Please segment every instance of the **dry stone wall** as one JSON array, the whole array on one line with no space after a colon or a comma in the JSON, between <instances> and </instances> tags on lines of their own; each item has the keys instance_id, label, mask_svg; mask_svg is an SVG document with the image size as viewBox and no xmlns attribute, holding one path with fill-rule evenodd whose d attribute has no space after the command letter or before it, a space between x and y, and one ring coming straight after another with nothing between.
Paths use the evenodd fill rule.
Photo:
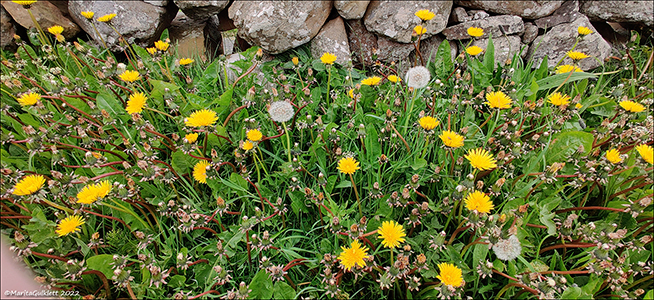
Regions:
<instances>
[{"instance_id":1,"label":"dry stone wall","mask_svg":"<svg viewBox=\"0 0 654 300\"><path fill-rule=\"evenodd\" d=\"M437 15L423 25L428 29L419 46L426 58L445 40L450 41L453 57L470 41L466 31L471 26L484 28L485 35L473 43L484 48L491 36L495 45L496 62L504 62L518 52L526 59L542 60L546 55L552 64L564 57L574 40L578 26L585 26L594 31L575 47L598 59L585 59L581 64L582 69L589 70L598 66L624 38L612 38L627 33L629 29L644 30L651 33L654 22L654 9L651 1L591 1L587 0L557 1L544 0L522 1L452 0L440 1L393 1L383 0L361 1L332 0L311 1L147 0L126 1L112 0L40 0L33 7L33 12L43 28L57 24L63 26L65 38L87 37L100 43L100 39L89 22L80 15L80 11L94 11L97 16L110 13L117 13L113 23L120 34L131 42L144 46L151 46L165 28L170 28L172 42L177 42L199 54L209 57L232 52L228 47L243 49L252 45L260 46L267 54L274 55L308 44L311 52L316 57L325 52L336 53L339 64L371 65L377 60L408 65L415 59L415 47L411 41L413 28L422 21L413 14L420 9L428 9ZM0 46L5 49L15 48L14 33L22 34L33 25L20 5L2 0L0 27L1 33ZM105 24L95 23L108 46L115 51L121 50L117 34ZM222 37L223 32L237 28L237 36L227 40Z\"/></svg>"}]
</instances>

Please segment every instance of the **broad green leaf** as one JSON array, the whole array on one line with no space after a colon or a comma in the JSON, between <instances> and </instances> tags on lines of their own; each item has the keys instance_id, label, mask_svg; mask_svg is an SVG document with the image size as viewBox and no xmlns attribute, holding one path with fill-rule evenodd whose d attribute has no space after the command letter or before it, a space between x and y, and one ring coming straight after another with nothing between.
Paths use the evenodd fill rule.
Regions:
<instances>
[{"instance_id":1,"label":"broad green leaf","mask_svg":"<svg viewBox=\"0 0 654 300\"><path fill-rule=\"evenodd\" d=\"M172 158L172 166L178 174L183 174L189 172L189 171L194 165L196 163L194 159L180 151L178 151L173 153Z\"/></svg>"},{"instance_id":2,"label":"broad green leaf","mask_svg":"<svg viewBox=\"0 0 654 300\"><path fill-rule=\"evenodd\" d=\"M483 63L487 70L491 72L493 71L495 67L494 48L492 36L490 36L488 42L487 47L484 54Z\"/></svg>"},{"instance_id":3,"label":"broad green leaf","mask_svg":"<svg viewBox=\"0 0 654 300\"><path fill-rule=\"evenodd\" d=\"M255 276L251 282L248 288L253 291L249 295L249 299L270 299L273 294L273 282L265 271L266 270L260 270Z\"/></svg>"},{"instance_id":4,"label":"broad green leaf","mask_svg":"<svg viewBox=\"0 0 654 300\"><path fill-rule=\"evenodd\" d=\"M589 78L593 78L597 77L595 74L583 72L575 72L571 74L567 73L554 75L538 80L537 83L539 87L539 91L541 90L545 90L558 87L563 83L568 83ZM570 78L567 77L570 76Z\"/></svg>"},{"instance_id":5,"label":"broad green leaf","mask_svg":"<svg viewBox=\"0 0 654 300\"><path fill-rule=\"evenodd\" d=\"M296 297L296 293L294 289L283 281L279 281L274 284L274 289L273 298L276 299L293 299Z\"/></svg>"},{"instance_id":6,"label":"broad green leaf","mask_svg":"<svg viewBox=\"0 0 654 300\"><path fill-rule=\"evenodd\" d=\"M171 277L171 278L168 282L168 286L172 288L181 288L185 286L186 277L181 275L175 275Z\"/></svg>"},{"instance_id":7,"label":"broad green leaf","mask_svg":"<svg viewBox=\"0 0 654 300\"><path fill-rule=\"evenodd\" d=\"M101 272L108 278L112 278L113 274L112 266L110 265L113 261L113 255L109 254L102 254L100 255L92 256L86 260L87 268L92 270L96 270Z\"/></svg>"},{"instance_id":8,"label":"broad green leaf","mask_svg":"<svg viewBox=\"0 0 654 300\"><path fill-rule=\"evenodd\" d=\"M103 92L98 94L96 98L96 102L99 108L106 110L109 114L113 116L117 116L125 113L125 110L122 105L120 101L119 101L113 96L109 94Z\"/></svg>"},{"instance_id":9,"label":"broad green leaf","mask_svg":"<svg viewBox=\"0 0 654 300\"><path fill-rule=\"evenodd\" d=\"M553 142L549 147L545 156L547 165L556 162L565 162L580 146L584 147L585 155L591 152L594 138L593 134L587 132L577 131L565 131L554 135Z\"/></svg>"}]
</instances>

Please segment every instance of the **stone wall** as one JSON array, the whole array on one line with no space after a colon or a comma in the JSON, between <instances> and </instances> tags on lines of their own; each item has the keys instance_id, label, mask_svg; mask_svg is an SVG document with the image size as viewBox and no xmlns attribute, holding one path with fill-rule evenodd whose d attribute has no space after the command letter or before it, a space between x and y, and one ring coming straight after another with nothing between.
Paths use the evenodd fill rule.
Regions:
<instances>
[{"instance_id":1,"label":"stone wall","mask_svg":"<svg viewBox=\"0 0 654 300\"><path fill-rule=\"evenodd\" d=\"M64 27L64 37L71 38L85 34L93 40L101 42L90 22L80 15L80 11L94 11L97 17L105 14L116 13L113 25L130 42L150 47L165 28L169 28L173 42L179 42L185 55L198 54L203 55L230 54L232 45L242 49L256 44L272 56L309 43L312 54L317 57L326 52L336 53L339 63L344 64L350 61L358 65L371 65L375 59L387 63L394 62L407 65L416 52L411 40L412 29L421 22L413 13L421 9L428 9L437 15L425 24L427 31L419 48L425 57L436 50L441 41L449 40L455 57L461 50L456 46L469 43L466 29L472 26L485 29L484 37L473 42L483 48L491 35L495 45L496 60L502 62L520 50L522 56L536 60L535 66L547 55L551 64L557 63L574 44L578 26L585 26L594 31L577 45L575 49L597 58L582 61L581 68L587 70L592 69L611 54L611 49L619 46L631 29L645 29L651 31L654 24L654 13L651 1L595 1L581 0L565 1L555 0L506 1L457 0L441 1L347 1L341 0L301 1L155 0L128 1L108 0L52 0L36 2L31 10L44 28L57 24ZM2 48L12 48L14 41L10 37L21 28L29 28L33 25L20 5L2 0L0 27L2 36L0 40ZM111 50L120 50L117 34L105 24L96 22L96 27ZM220 33L238 28L237 37L224 39Z\"/></svg>"}]
</instances>

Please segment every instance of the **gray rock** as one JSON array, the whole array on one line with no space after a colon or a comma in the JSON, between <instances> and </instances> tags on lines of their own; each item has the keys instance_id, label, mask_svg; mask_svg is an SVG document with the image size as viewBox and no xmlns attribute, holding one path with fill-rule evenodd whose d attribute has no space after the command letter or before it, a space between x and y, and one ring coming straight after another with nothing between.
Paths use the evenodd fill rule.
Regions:
<instances>
[{"instance_id":1,"label":"gray rock","mask_svg":"<svg viewBox=\"0 0 654 300\"><path fill-rule=\"evenodd\" d=\"M180 58L190 58L199 57L205 61L207 57L206 53L208 48L210 48L209 53L213 53L215 49L218 49L220 44L221 39L218 39L218 45L212 45L213 47L205 47L205 44L214 40L205 38L204 33L205 23L200 21L194 20L185 15L182 11L179 11L169 27L169 35L172 43L177 45L177 52Z\"/></svg>"},{"instance_id":2,"label":"gray rock","mask_svg":"<svg viewBox=\"0 0 654 300\"><path fill-rule=\"evenodd\" d=\"M169 3L169 0L144 0L142 1L156 6L162 7L166 7Z\"/></svg>"},{"instance_id":3,"label":"gray rock","mask_svg":"<svg viewBox=\"0 0 654 300\"><path fill-rule=\"evenodd\" d=\"M135 43L143 47L151 47L153 42L159 39L162 32L171 22L177 13L177 8L169 6L165 8L156 6L140 1L118 1L96 0L69 1L69 9L71 16L82 28L86 33L99 43L101 43L101 38L97 35L90 22L80 15L81 11L94 11L96 18L108 14L115 13L117 16L110 22L121 35L131 43ZM103 37L109 48L113 51L119 51L121 47L118 34L106 24L94 21L97 29Z\"/></svg>"},{"instance_id":4,"label":"gray rock","mask_svg":"<svg viewBox=\"0 0 654 300\"><path fill-rule=\"evenodd\" d=\"M504 65L508 58L513 58L515 53L519 53L522 47L521 40L519 36L512 35L510 36L494 37L493 40L494 51L495 65L499 64ZM471 44L487 50L489 39L480 39L475 41ZM521 54L522 58L528 53L526 48Z\"/></svg>"},{"instance_id":5,"label":"gray rock","mask_svg":"<svg viewBox=\"0 0 654 300\"><path fill-rule=\"evenodd\" d=\"M346 19L359 19L363 17L370 1L368 0L363 1L361 0L334 0L334 6L337 10L340 16Z\"/></svg>"},{"instance_id":6,"label":"gray rock","mask_svg":"<svg viewBox=\"0 0 654 300\"><path fill-rule=\"evenodd\" d=\"M204 21L213 15L220 13L229 3L229 0L173 0L175 4L181 10L189 17L195 20Z\"/></svg>"},{"instance_id":7,"label":"gray rock","mask_svg":"<svg viewBox=\"0 0 654 300\"><path fill-rule=\"evenodd\" d=\"M377 40L378 58L380 61L388 63L393 62L397 62L407 58L409 55L415 48L413 44L405 44L396 42L388 38L382 36L378 36Z\"/></svg>"},{"instance_id":8,"label":"gray rock","mask_svg":"<svg viewBox=\"0 0 654 300\"><path fill-rule=\"evenodd\" d=\"M472 18L471 18L463 7L456 7L454 8L453 8L450 15L449 22L454 23L459 23L466 22L472 20Z\"/></svg>"},{"instance_id":9,"label":"gray rock","mask_svg":"<svg viewBox=\"0 0 654 300\"><path fill-rule=\"evenodd\" d=\"M395 41L403 43L409 43L415 26L421 24L421 20L414 14L419 10L426 8L437 15L423 25L427 31L422 38L427 38L442 31L446 27L452 6L452 1L392 1L384 0L382 1L373 1L369 4L368 9L364 17L364 21L365 25L368 30L381 36L387 37Z\"/></svg>"},{"instance_id":10,"label":"gray rock","mask_svg":"<svg viewBox=\"0 0 654 300\"><path fill-rule=\"evenodd\" d=\"M487 18L489 15L486 11L482 10L471 10L467 12L470 17L470 20L478 20Z\"/></svg>"},{"instance_id":11,"label":"gray rock","mask_svg":"<svg viewBox=\"0 0 654 300\"><path fill-rule=\"evenodd\" d=\"M317 35L311 40L311 53L314 58L319 58L326 52L328 52L336 55L336 62L342 65L351 60L351 54L348 42L348 38L342 18L338 17L325 24Z\"/></svg>"},{"instance_id":12,"label":"gray rock","mask_svg":"<svg viewBox=\"0 0 654 300\"><path fill-rule=\"evenodd\" d=\"M470 39L470 35L467 33L467 29L471 27L476 27L484 29L484 35L480 38L487 38L491 35L494 37L498 37L504 35L519 34L524 31L524 24L521 18L517 16L502 15L500 16L489 17L484 19L466 22L446 28L443 33L448 40Z\"/></svg>"},{"instance_id":13,"label":"gray rock","mask_svg":"<svg viewBox=\"0 0 654 300\"><path fill-rule=\"evenodd\" d=\"M539 28L531 22L528 22L524 24L525 27L524 32L522 36L522 43L528 44L532 42L537 37L539 32Z\"/></svg>"},{"instance_id":14,"label":"gray rock","mask_svg":"<svg viewBox=\"0 0 654 300\"><path fill-rule=\"evenodd\" d=\"M436 55L437 55L438 48L444 40L446 40L444 36L440 35L437 35L420 42L420 51L424 61L426 65L429 62L433 62L437 59ZM452 41L448 41L450 48L450 54L452 62L458 55L458 47L456 42ZM412 54L412 57L416 55L415 50Z\"/></svg>"},{"instance_id":15,"label":"gray rock","mask_svg":"<svg viewBox=\"0 0 654 300\"><path fill-rule=\"evenodd\" d=\"M654 25L654 4L650 1L628 1L622 0L620 1L587 1L583 2L580 9L590 20L597 21L606 21L643 24L650 27Z\"/></svg>"},{"instance_id":16,"label":"gray rock","mask_svg":"<svg viewBox=\"0 0 654 300\"><path fill-rule=\"evenodd\" d=\"M349 45L353 55L352 54L353 61L359 65L369 66L374 63L373 54L378 51L377 48L377 36L366 30L362 20L346 20L346 30L348 34Z\"/></svg>"},{"instance_id":17,"label":"gray rock","mask_svg":"<svg viewBox=\"0 0 654 300\"><path fill-rule=\"evenodd\" d=\"M68 9L68 0L49 0L50 3L57 7L66 18L70 18L70 15Z\"/></svg>"},{"instance_id":18,"label":"gray rock","mask_svg":"<svg viewBox=\"0 0 654 300\"><path fill-rule=\"evenodd\" d=\"M579 12L579 5L578 1L567 1L551 15L543 18L538 19L534 21L535 25L542 29L548 29L560 24L572 22L582 15Z\"/></svg>"},{"instance_id":19,"label":"gray rock","mask_svg":"<svg viewBox=\"0 0 654 300\"><path fill-rule=\"evenodd\" d=\"M230 19L234 20L234 24L238 29L238 35L251 44L258 45L263 49L273 54L279 53L299 46L308 42L317 34L329 15L332 7L332 1L264 1L260 2L236 1L228 9Z\"/></svg>"},{"instance_id":20,"label":"gray rock","mask_svg":"<svg viewBox=\"0 0 654 300\"><path fill-rule=\"evenodd\" d=\"M47 32L47 28L56 25L64 27L63 36L68 39L73 37L80 32L80 27L72 21L64 16L60 10L54 5L46 1L39 1L31 5L31 11L41 28ZM1 4L9 15L21 26L28 29L35 27L29 14L23 6L9 1L2 1Z\"/></svg>"},{"instance_id":21,"label":"gray rock","mask_svg":"<svg viewBox=\"0 0 654 300\"><path fill-rule=\"evenodd\" d=\"M13 37L16 32L15 27L13 21L9 15L1 5L0 8L0 48L5 49L13 49L16 45Z\"/></svg>"},{"instance_id":22,"label":"gray rock","mask_svg":"<svg viewBox=\"0 0 654 300\"><path fill-rule=\"evenodd\" d=\"M537 38L532 44L529 50L529 56L534 62L534 66L539 66L544 56L548 56L548 67L554 67L560 59L564 57L563 64L571 64L572 60L566 57L566 52L572 48L578 35L577 28L582 25L589 28L594 32L584 37L576 46L575 51L580 51L592 57L580 60L579 67L584 70L588 70L593 69L601 65L605 58L609 56L611 49L610 45L602 37L591 24L587 17L582 16L573 22L557 25L545 34Z\"/></svg>"},{"instance_id":23,"label":"gray rock","mask_svg":"<svg viewBox=\"0 0 654 300\"><path fill-rule=\"evenodd\" d=\"M474 9L480 9L499 14L516 15L528 19L537 19L549 15L562 5L563 1L540 0L522 1L498 1L476 0L457 0L455 4Z\"/></svg>"}]
</instances>

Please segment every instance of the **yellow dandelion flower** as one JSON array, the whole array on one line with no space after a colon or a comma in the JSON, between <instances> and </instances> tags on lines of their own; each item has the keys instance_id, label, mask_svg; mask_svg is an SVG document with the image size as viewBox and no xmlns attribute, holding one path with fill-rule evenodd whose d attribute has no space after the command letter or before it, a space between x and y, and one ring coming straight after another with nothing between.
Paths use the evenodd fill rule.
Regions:
<instances>
[{"instance_id":1,"label":"yellow dandelion flower","mask_svg":"<svg viewBox=\"0 0 654 300\"><path fill-rule=\"evenodd\" d=\"M118 76L120 77L119 78L124 81L129 82L133 82L140 79L141 78L139 73L137 72L139 71L127 70Z\"/></svg>"},{"instance_id":2,"label":"yellow dandelion flower","mask_svg":"<svg viewBox=\"0 0 654 300\"><path fill-rule=\"evenodd\" d=\"M188 65L194 62L194 60L189 58L182 58L181 60L180 58L179 64L183 66L186 65Z\"/></svg>"},{"instance_id":3,"label":"yellow dandelion flower","mask_svg":"<svg viewBox=\"0 0 654 300\"><path fill-rule=\"evenodd\" d=\"M482 47L475 46L471 46L465 49L466 53L472 56L475 56L481 53L484 49L480 48Z\"/></svg>"},{"instance_id":4,"label":"yellow dandelion flower","mask_svg":"<svg viewBox=\"0 0 654 300\"><path fill-rule=\"evenodd\" d=\"M587 27L581 26L579 26L578 29L578 33L583 36L588 35L593 33L593 31Z\"/></svg>"},{"instance_id":5,"label":"yellow dandelion flower","mask_svg":"<svg viewBox=\"0 0 654 300\"><path fill-rule=\"evenodd\" d=\"M430 116L426 116L421 118L420 118L418 122L421 127L426 130L433 130L437 125L438 127L439 122L438 120Z\"/></svg>"},{"instance_id":6,"label":"yellow dandelion flower","mask_svg":"<svg viewBox=\"0 0 654 300\"><path fill-rule=\"evenodd\" d=\"M394 83L400 82L402 81L401 78L395 75L390 75L386 78L390 81Z\"/></svg>"},{"instance_id":7,"label":"yellow dandelion flower","mask_svg":"<svg viewBox=\"0 0 654 300\"><path fill-rule=\"evenodd\" d=\"M607 151L605 155L606 159L613 164L621 163L622 159L620 155L620 151L616 149L611 149Z\"/></svg>"},{"instance_id":8,"label":"yellow dandelion flower","mask_svg":"<svg viewBox=\"0 0 654 300\"><path fill-rule=\"evenodd\" d=\"M299 64L299 58L297 57L293 57L292 60L292 62L294 66L298 66Z\"/></svg>"},{"instance_id":9,"label":"yellow dandelion flower","mask_svg":"<svg viewBox=\"0 0 654 300\"><path fill-rule=\"evenodd\" d=\"M337 167L339 171L345 174L351 174L355 173L359 168L360 170L359 163L354 158L350 157L345 157L341 159L340 159L338 163L338 167Z\"/></svg>"},{"instance_id":10,"label":"yellow dandelion flower","mask_svg":"<svg viewBox=\"0 0 654 300\"><path fill-rule=\"evenodd\" d=\"M169 47L169 43L159 40L160 41L156 41L154 44L157 49L161 51L166 51Z\"/></svg>"},{"instance_id":11,"label":"yellow dandelion flower","mask_svg":"<svg viewBox=\"0 0 654 300\"><path fill-rule=\"evenodd\" d=\"M568 51L566 54L567 56L576 61L589 57L589 56L582 52L574 51Z\"/></svg>"},{"instance_id":12,"label":"yellow dandelion flower","mask_svg":"<svg viewBox=\"0 0 654 300\"><path fill-rule=\"evenodd\" d=\"M199 133L190 133L185 135L185 140L189 143L193 143L197 141L199 135L197 134Z\"/></svg>"},{"instance_id":13,"label":"yellow dandelion flower","mask_svg":"<svg viewBox=\"0 0 654 300\"><path fill-rule=\"evenodd\" d=\"M76 215L74 216L70 216L64 219L59 223L55 232L61 237L81 230L80 226L86 223L80 215Z\"/></svg>"},{"instance_id":14,"label":"yellow dandelion flower","mask_svg":"<svg viewBox=\"0 0 654 300\"><path fill-rule=\"evenodd\" d=\"M77 203L86 204L91 204L103 198L108 195L111 190L111 184L107 181L103 181L96 184L91 184L84 187L77 195L78 200Z\"/></svg>"},{"instance_id":15,"label":"yellow dandelion flower","mask_svg":"<svg viewBox=\"0 0 654 300\"><path fill-rule=\"evenodd\" d=\"M368 248L366 247L362 247L358 240L354 240L348 249L341 245L342 251L338 258L342 266L348 271L357 264L360 267L366 267L365 259L369 257L367 254Z\"/></svg>"},{"instance_id":16,"label":"yellow dandelion flower","mask_svg":"<svg viewBox=\"0 0 654 300\"><path fill-rule=\"evenodd\" d=\"M481 148L476 148L478 149L469 150L467 154L464 157L469 161L473 168L483 171L484 170L489 170L497 167L496 162L497 162L490 153L486 150Z\"/></svg>"},{"instance_id":17,"label":"yellow dandelion flower","mask_svg":"<svg viewBox=\"0 0 654 300\"><path fill-rule=\"evenodd\" d=\"M578 109L580 109L584 106L580 103L576 103L578 104L575 104L575 108Z\"/></svg>"},{"instance_id":18,"label":"yellow dandelion flower","mask_svg":"<svg viewBox=\"0 0 654 300\"><path fill-rule=\"evenodd\" d=\"M476 192L469 193L465 200L466 208L471 211L475 210L480 213L484 214L488 214L494 207L493 203L487 195L480 191L474 191Z\"/></svg>"},{"instance_id":19,"label":"yellow dandelion flower","mask_svg":"<svg viewBox=\"0 0 654 300\"><path fill-rule=\"evenodd\" d=\"M207 169L210 165L209 161L203 160L199 161L201 162L196 163L193 170L193 175L194 179L201 183L207 183L206 178L207 180L207 174L206 176Z\"/></svg>"},{"instance_id":20,"label":"yellow dandelion flower","mask_svg":"<svg viewBox=\"0 0 654 300\"><path fill-rule=\"evenodd\" d=\"M31 92L29 93L23 94L22 96L17 99L18 103L22 106L30 106L34 105L41 99L41 95L36 93Z\"/></svg>"},{"instance_id":21,"label":"yellow dandelion flower","mask_svg":"<svg viewBox=\"0 0 654 300\"><path fill-rule=\"evenodd\" d=\"M248 140L244 141L246 142L241 142L241 147L244 151L248 151L253 149L255 145L254 144L252 141Z\"/></svg>"},{"instance_id":22,"label":"yellow dandelion flower","mask_svg":"<svg viewBox=\"0 0 654 300\"><path fill-rule=\"evenodd\" d=\"M325 64L329 64L330 65L334 63L336 61L337 57L336 55L328 52L326 52L321 56L320 60Z\"/></svg>"},{"instance_id":23,"label":"yellow dandelion flower","mask_svg":"<svg viewBox=\"0 0 654 300\"><path fill-rule=\"evenodd\" d=\"M377 76L372 76L374 77L369 77L362 80L361 83L361 84L370 86L374 86L380 83L381 79L381 78Z\"/></svg>"},{"instance_id":24,"label":"yellow dandelion flower","mask_svg":"<svg viewBox=\"0 0 654 300\"><path fill-rule=\"evenodd\" d=\"M129 99L127 103L126 111L130 114L141 113L145 105L148 98L141 92L137 92L129 96Z\"/></svg>"},{"instance_id":25,"label":"yellow dandelion flower","mask_svg":"<svg viewBox=\"0 0 654 300\"><path fill-rule=\"evenodd\" d=\"M108 15L104 15L98 18L97 21L102 22L108 22L112 20L112 19L118 15L115 14L106 14Z\"/></svg>"},{"instance_id":26,"label":"yellow dandelion flower","mask_svg":"<svg viewBox=\"0 0 654 300\"><path fill-rule=\"evenodd\" d=\"M423 26L419 25L418 25L414 27L414 31L417 35L421 35L425 34L427 30Z\"/></svg>"},{"instance_id":27,"label":"yellow dandelion flower","mask_svg":"<svg viewBox=\"0 0 654 300\"><path fill-rule=\"evenodd\" d=\"M640 155L643 159L644 160L650 164L654 164L654 148L651 146L644 144L637 146L636 149Z\"/></svg>"},{"instance_id":28,"label":"yellow dandelion flower","mask_svg":"<svg viewBox=\"0 0 654 300\"><path fill-rule=\"evenodd\" d=\"M256 129L248 130L246 135L248 139L254 142L257 142L261 140L263 136L260 130Z\"/></svg>"},{"instance_id":29,"label":"yellow dandelion flower","mask_svg":"<svg viewBox=\"0 0 654 300\"><path fill-rule=\"evenodd\" d=\"M354 99L355 95L354 97L354 89L350 89L348 92L348 96L353 99Z\"/></svg>"},{"instance_id":30,"label":"yellow dandelion flower","mask_svg":"<svg viewBox=\"0 0 654 300\"><path fill-rule=\"evenodd\" d=\"M216 122L218 118L215 111L204 109L202 110L196 111L191 114L190 117L185 120L185 125L191 127L212 126Z\"/></svg>"},{"instance_id":31,"label":"yellow dandelion flower","mask_svg":"<svg viewBox=\"0 0 654 300\"><path fill-rule=\"evenodd\" d=\"M583 70L582 70L576 66L570 65L562 65L558 67L557 67L555 71L556 74L568 73L573 71L576 72L583 72Z\"/></svg>"},{"instance_id":32,"label":"yellow dandelion flower","mask_svg":"<svg viewBox=\"0 0 654 300\"><path fill-rule=\"evenodd\" d=\"M154 47L150 47L146 48L147 52L152 55L156 54L157 53L157 49Z\"/></svg>"},{"instance_id":33,"label":"yellow dandelion flower","mask_svg":"<svg viewBox=\"0 0 654 300\"><path fill-rule=\"evenodd\" d=\"M645 110L645 108L642 104L635 102L627 100L624 100L619 103L620 106L627 111L637 113L641 112Z\"/></svg>"},{"instance_id":34,"label":"yellow dandelion flower","mask_svg":"<svg viewBox=\"0 0 654 300\"><path fill-rule=\"evenodd\" d=\"M64 30L62 26L56 25L53 26L48 28L48 32L49 32L54 35L60 35L63 31Z\"/></svg>"},{"instance_id":35,"label":"yellow dandelion flower","mask_svg":"<svg viewBox=\"0 0 654 300\"><path fill-rule=\"evenodd\" d=\"M421 20L426 21L433 19L435 16L436 15L432 12L426 9L424 9L416 12L415 15L421 19Z\"/></svg>"},{"instance_id":36,"label":"yellow dandelion flower","mask_svg":"<svg viewBox=\"0 0 654 300\"><path fill-rule=\"evenodd\" d=\"M459 135L455 132L451 131L443 131L441 135L439 135L439 137L447 147L456 148L462 147L464 144L464 140L465 138L463 136Z\"/></svg>"},{"instance_id":37,"label":"yellow dandelion flower","mask_svg":"<svg viewBox=\"0 0 654 300\"><path fill-rule=\"evenodd\" d=\"M449 263L441 263L437 265L439 269L439 275L435 276L445 285L447 285L455 287L459 287L463 285L462 270L454 265Z\"/></svg>"},{"instance_id":38,"label":"yellow dandelion flower","mask_svg":"<svg viewBox=\"0 0 654 300\"><path fill-rule=\"evenodd\" d=\"M475 37L480 37L484 34L484 30L481 28L475 27L471 27L467 29L467 32L470 36Z\"/></svg>"},{"instance_id":39,"label":"yellow dandelion flower","mask_svg":"<svg viewBox=\"0 0 654 300\"><path fill-rule=\"evenodd\" d=\"M27 6L28 6L38 1L35 0L12 0L12 2L20 5Z\"/></svg>"},{"instance_id":40,"label":"yellow dandelion flower","mask_svg":"<svg viewBox=\"0 0 654 300\"><path fill-rule=\"evenodd\" d=\"M30 195L36 192L44 186L45 180L44 176L40 175L28 175L24 177L15 185L12 193L13 195L22 196Z\"/></svg>"},{"instance_id":41,"label":"yellow dandelion flower","mask_svg":"<svg viewBox=\"0 0 654 300\"><path fill-rule=\"evenodd\" d=\"M501 91L496 91L498 92L491 92L487 94L486 93L486 98L487 102L484 103L488 105L492 108L505 109L506 109L511 107L512 101L508 96Z\"/></svg>"},{"instance_id":42,"label":"yellow dandelion flower","mask_svg":"<svg viewBox=\"0 0 654 300\"><path fill-rule=\"evenodd\" d=\"M404 237L406 236L403 226L394 221L384 221L381 226L377 229L377 233L379 234L378 238L382 240L382 245L388 248L395 248L405 241Z\"/></svg>"},{"instance_id":43,"label":"yellow dandelion flower","mask_svg":"<svg viewBox=\"0 0 654 300\"><path fill-rule=\"evenodd\" d=\"M83 11L79 13L84 17L89 20L93 19L94 15L94 12L90 11Z\"/></svg>"},{"instance_id":44,"label":"yellow dandelion flower","mask_svg":"<svg viewBox=\"0 0 654 300\"><path fill-rule=\"evenodd\" d=\"M548 96L548 102L556 106L560 106L569 104L569 100L571 99L569 96L565 94L561 94L559 91L555 93Z\"/></svg>"}]
</instances>

